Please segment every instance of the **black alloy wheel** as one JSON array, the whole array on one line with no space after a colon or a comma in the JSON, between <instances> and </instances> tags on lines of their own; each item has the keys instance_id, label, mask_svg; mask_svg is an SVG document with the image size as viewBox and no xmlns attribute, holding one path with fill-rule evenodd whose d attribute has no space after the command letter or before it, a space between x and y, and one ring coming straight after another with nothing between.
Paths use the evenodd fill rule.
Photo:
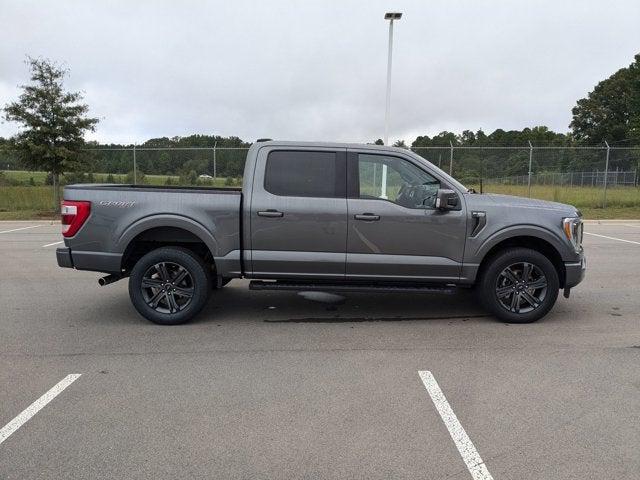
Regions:
<instances>
[{"instance_id":1,"label":"black alloy wheel","mask_svg":"<svg viewBox=\"0 0 640 480\"><path fill-rule=\"evenodd\" d=\"M559 275L552 261L539 251L522 247L513 247L498 252L487 260L480 273L478 293L480 300L487 310L499 319L509 323L528 323L536 321L548 313L556 302L560 286Z\"/></svg>"},{"instance_id":2,"label":"black alloy wheel","mask_svg":"<svg viewBox=\"0 0 640 480\"><path fill-rule=\"evenodd\" d=\"M187 269L182 265L172 262L160 262L151 266L144 274L141 284L142 295L148 306L161 313L176 313L188 307L192 299L194 292L193 280Z\"/></svg>"},{"instance_id":3,"label":"black alloy wheel","mask_svg":"<svg viewBox=\"0 0 640 480\"><path fill-rule=\"evenodd\" d=\"M206 304L212 289L210 269L197 254L188 249L180 247L162 247L145 254L134 266L129 277L129 292L132 303L138 312L147 319L155 323L165 325L175 325L185 323L199 313Z\"/></svg>"},{"instance_id":4,"label":"black alloy wheel","mask_svg":"<svg viewBox=\"0 0 640 480\"><path fill-rule=\"evenodd\" d=\"M500 273L496 282L495 291L501 305L507 310L514 313L528 313L541 306L544 302L548 285L546 277L540 268L532 263L524 262L518 262L508 266Z\"/></svg>"}]
</instances>

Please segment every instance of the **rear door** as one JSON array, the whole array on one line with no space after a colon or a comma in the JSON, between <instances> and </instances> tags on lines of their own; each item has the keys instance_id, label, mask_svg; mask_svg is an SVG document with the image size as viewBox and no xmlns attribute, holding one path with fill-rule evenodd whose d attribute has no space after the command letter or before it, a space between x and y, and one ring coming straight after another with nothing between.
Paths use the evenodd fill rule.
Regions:
<instances>
[{"instance_id":1,"label":"rear door","mask_svg":"<svg viewBox=\"0 0 640 480\"><path fill-rule=\"evenodd\" d=\"M466 229L466 218L464 200L459 194L459 210L441 211L435 208L435 196L438 188L448 188L436 175L415 159L399 154L370 151L348 151L348 210L349 214L346 277L352 279L408 280L429 282L458 281L464 253Z\"/></svg>"},{"instance_id":2,"label":"rear door","mask_svg":"<svg viewBox=\"0 0 640 480\"><path fill-rule=\"evenodd\" d=\"M284 147L273 146L260 149L257 158L250 209L250 251L251 276L255 278L299 277L310 278L345 278L347 223L346 176L346 150L338 148Z\"/></svg>"}]
</instances>

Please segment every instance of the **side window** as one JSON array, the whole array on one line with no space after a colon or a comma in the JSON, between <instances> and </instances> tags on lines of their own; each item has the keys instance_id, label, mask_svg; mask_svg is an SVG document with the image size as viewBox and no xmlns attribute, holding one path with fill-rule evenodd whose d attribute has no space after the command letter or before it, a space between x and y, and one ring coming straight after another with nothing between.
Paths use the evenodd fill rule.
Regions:
<instances>
[{"instance_id":1,"label":"side window","mask_svg":"<svg viewBox=\"0 0 640 480\"><path fill-rule=\"evenodd\" d=\"M440 187L440 182L434 177L408 161L398 157L369 154L358 154L359 198L368 199L385 199L407 208L434 208L437 191Z\"/></svg>"},{"instance_id":2,"label":"side window","mask_svg":"<svg viewBox=\"0 0 640 480\"><path fill-rule=\"evenodd\" d=\"M345 197L345 171L344 160L340 164L335 152L293 151L283 151L271 151L267 157L264 186L265 190L275 195L284 196L313 197Z\"/></svg>"}]
</instances>

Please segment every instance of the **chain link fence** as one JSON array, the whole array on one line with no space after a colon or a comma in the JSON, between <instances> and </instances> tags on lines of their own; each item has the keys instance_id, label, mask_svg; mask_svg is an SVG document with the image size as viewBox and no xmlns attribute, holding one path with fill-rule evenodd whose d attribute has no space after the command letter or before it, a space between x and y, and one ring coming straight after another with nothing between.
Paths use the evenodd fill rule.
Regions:
<instances>
[{"instance_id":1,"label":"chain link fence","mask_svg":"<svg viewBox=\"0 0 640 480\"><path fill-rule=\"evenodd\" d=\"M552 185L574 187L604 187L605 181L605 172L594 171L588 172L583 172L549 173L532 174L531 179L531 185ZM628 171L623 171L615 170L606 174L606 182L609 188L617 187L638 186L638 173L636 170ZM484 185L528 185L529 181L529 175L521 175L519 176L510 176L484 179Z\"/></svg>"},{"instance_id":2,"label":"chain link fence","mask_svg":"<svg viewBox=\"0 0 640 480\"><path fill-rule=\"evenodd\" d=\"M485 146L481 147L448 145L440 147L416 147L412 150L471 188L484 192L513 194L563 202L586 207L629 206L640 207L640 147L610 147L606 145L591 147L537 146L531 145L519 147ZM86 150L88 168L85 173L70 173L64 176L66 183L99 182L168 185L240 186L248 147L134 147L94 148ZM11 172L20 169L14 159L0 154L0 170L6 179L22 175L21 185L46 185L45 173L41 172L42 178L36 176L37 172Z\"/></svg>"},{"instance_id":3,"label":"chain link fence","mask_svg":"<svg viewBox=\"0 0 640 480\"><path fill-rule=\"evenodd\" d=\"M591 147L538 147L531 145L524 147L511 147L489 146L480 147L451 145L440 147L417 147L412 150L450 174L467 186L483 192L505 193L565 202L578 205L582 202L591 207L606 207L608 202L616 206L640 206L640 192L638 188L640 177L640 147L611 147L607 145Z\"/></svg>"},{"instance_id":4,"label":"chain link fence","mask_svg":"<svg viewBox=\"0 0 640 480\"><path fill-rule=\"evenodd\" d=\"M130 148L100 148L87 150L89 167L91 171L110 174L116 179L116 174L126 174L128 183L203 184L216 184L222 182L232 186L241 182L248 147L182 147L178 148L144 147L132 147Z\"/></svg>"}]
</instances>

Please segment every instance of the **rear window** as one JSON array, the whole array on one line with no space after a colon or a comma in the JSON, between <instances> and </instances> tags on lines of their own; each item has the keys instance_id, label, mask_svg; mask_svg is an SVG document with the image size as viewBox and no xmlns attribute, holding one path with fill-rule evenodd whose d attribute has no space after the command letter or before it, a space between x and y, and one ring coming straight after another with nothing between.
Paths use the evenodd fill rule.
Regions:
<instances>
[{"instance_id":1,"label":"rear window","mask_svg":"<svg viewBox=\"0 0 640 480\"><path fill-rule=\"evenodd\" d=\"M265 177L265 190L275 195L284 196L315 197L337 197L344 196L344 169L339 167L336 152L295 151L271 151L267 159Z\"/></svg>"}]
</instances>

